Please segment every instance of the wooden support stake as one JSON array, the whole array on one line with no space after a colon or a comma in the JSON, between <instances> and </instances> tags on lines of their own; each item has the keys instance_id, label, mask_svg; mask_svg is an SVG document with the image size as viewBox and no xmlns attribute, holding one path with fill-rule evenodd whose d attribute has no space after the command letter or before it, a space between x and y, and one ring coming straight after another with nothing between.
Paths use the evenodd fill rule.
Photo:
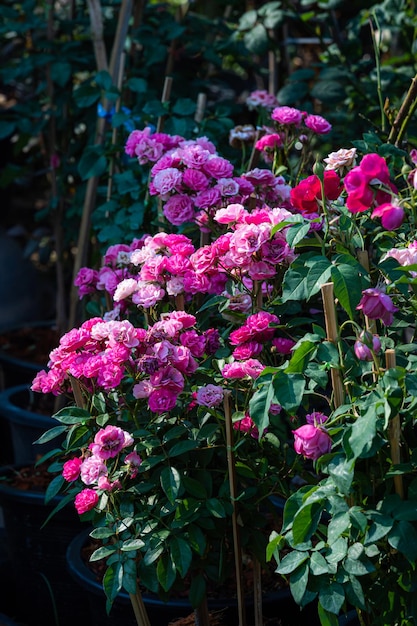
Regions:
<instances>
[{"instance_id":1,"label":"wooden support stake","mask_svg":"<svg viewBox=\"0 0 417 626\"><path fill-rule=\"evenodd\" d=\"M338 337L338 330L334 297L334 287L332 282L323 284L321 288L322 294L325 318L326 325L327 339L337 345ZM341 374L339 369L333 368L331 370L331 375L333 390L333 402L336 409L344 403L344 390L341 378Z\"/></svg>"},{"instance_id":2,"label":"wooden support stake","mask_svg":"<svg viewBox=\"0 0 417 626\"><path fill-rule=\"evenodd\" d=\"M166 76L165 78L162 96L161 101L162 104L169 102L171 94L172 84L173 80L171 76ZM164 121L164 117L162 114L158 119L156 132L161 132L163 128Z\"/></svg>"},{"instance_id":3,"label":"wooden support stake","mask_svg":"<svg viewBox=\"0 0 417 626\"><path fill-rule=\"evenodd\" d=\"M230 392L226 391L224 398L225 428L226 432L227 455L230 492L233 509L232 518L232 525L234 548L234 554L236 575L237 591L238 612L239 626L246 626L246 620L244 600L243 572L242 563L242 555L240 539L240 531L238 521L236 501L237 497L236 475L233 448L233 430L230 407Z\"/></svg>"},{"instance_id":4,"label":"wooden support stake","mask_svg":"<svg viewBox=\"0 0 417 626\"><path fill-rule=\"evenodd\" d=\"M253 573L254 579L253 578L254 592L254 612L255 626L263 626L262 596L262 586L261 569L260 562L254 557L253 569Z\"/></svg>"},{"instance_id":5,"label":"wooden support stake","mask_svg":"<svg viewBox=\"0 0 417 626\"><path fill-rule=\"evenodd\" d=\"M391 421L389 427L389 435L391 450L391 458L393 465L397 465L401 463L400 443L401 435L401 429L400 416L397 414ZM386 368L388 369L396 367L396 362L395 351L392 349L387 349L385 353L386 363ZM394 485L396 493L403 499L404 495L403 477L400 475L394 475Z\"/></svg>"}]
</instances>

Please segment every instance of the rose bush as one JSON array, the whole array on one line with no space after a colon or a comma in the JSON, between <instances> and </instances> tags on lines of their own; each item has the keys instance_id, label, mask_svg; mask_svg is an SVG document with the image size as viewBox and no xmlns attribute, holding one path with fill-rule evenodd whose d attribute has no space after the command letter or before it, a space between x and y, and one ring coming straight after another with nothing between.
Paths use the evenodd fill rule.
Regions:
<instances>
[{"instance_id":1,"label":"rose bush","mask_svg":"<svg viewBox=\"0 0 417 626\"><path fill-rule=\"evenodd\" d=\"M122 587L134 593L137 575L146 588L166 596L190 582L190 599L196 608L203 603L207 580L220 582L230 561L227 551L238 533L246 553L260 560L275 557L279 574L288 578L293 597L302 607L315 599L323 626L337 624L337 615L353 604L366 624L388 624L413 612L415 549L417 542L414 472L415 356L414 330L415 312L415 213L414 160L408 152L375 138L372 146L343 149L312 165L311 140L331 130L325 119L291 108L268 104L271 125L263 136L278 135L281 140L256 144L266 152L265 166L237 172L205 137L191 140L134 130L127 141L126 154L144 164L151 162L149 192L158 201L167 229L109 249L100 268L82 268L77 279L80 297L89 299L87 309L92 317L62 337L59 347L51 353L49 371L40 373L33 383L34 391L76 394L78 407L62 409L55 417L61 425L44 435L43 441L67 431L64 453L56 453L64 473L55 483L95 525L94 534L106 543L92 558L107 557L108 568L104 584L110 605ZM265 516L271 494L287 498L282 529L269 534ZM393 593L386 594L382 582L387 576Z\"/></svg>"}]
</instances>

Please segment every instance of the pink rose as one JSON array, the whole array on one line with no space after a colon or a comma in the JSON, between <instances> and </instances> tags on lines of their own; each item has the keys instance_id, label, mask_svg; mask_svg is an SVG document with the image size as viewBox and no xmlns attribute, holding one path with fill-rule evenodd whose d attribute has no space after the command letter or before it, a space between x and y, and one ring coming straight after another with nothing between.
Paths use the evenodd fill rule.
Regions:
<instances>
[{"instance_id":1,"label":"pink rose","mask_svg":"<svg viewBox=\"0 0 417 626\"><path fill-rule=\"evenodd\" d=\"M356 308L362 311L364 315L371 319L380 319L384 325L388 326L392 324L394 315L393 314L399 310L395 307L390 297L380 289L374 288L370 288L363 291L361 300Z\"/></svg>"},{"instance_id":2,"label":"pink rose","mask_svg":"<svg viewBox=\"0 0 417 626\"><path fill-rule=\"evenodd\" d=\"M133 444L133 440L130 434L118 427L112 425L108 425L104 428L97 432L94 438L94 442L91 447L93 453L102 459L114 458L123 448Z\"/></svg>"},{"instance_id":3,"label":"pink rose","mask_svg":"<svg viewBox=\"0 0 417 626\"><path fill-rule=\"evenodd\" d=\"M80 515L92 509L97 505L99 500L98 495L95 490L91 489L84 489L76 495L74 502L77 513Z\"/></svg>"},{"instance_id":4,"label":"pink rose","mask_svg":"<svg viewBox=\"0 0 417 626\"><path fill-rule=\"evenodd\" d=\"M388 203L384 203L376 207L373 211L371 215L372 219L376 217L380 217L383 228L389 231L396 230L403 222L405 217L405 213L403 208L395 204Z\"/></svg>"},{"instance_id":5,"label":"pink rose","mask_svg":"<svg viewBox=\"0 0 417 626\"><path fill-rule=\"evenodd\" d=\"M153 186L157 194L164 195L170 192L180 185L182 178L182 173L178 169L170 167L159 172L155 176L153 180Z\"/></svg>"},{"instance_id":6,"label":"pink rose","mask_svg":"<svg viewBox=\"0 0 417 626\"><path fill-rule=\"evenodd\" d=\"M195 217L195 212L191 198L189 196L182 194L176 195L169 198L165 204L163 211L164 215L169 222L174 225L180 225L184 223L193 221Z\"/></svg>"},{"instance_id":7,"label":"pink rose","mask_svg":"<svg viewBox=\"0 0 417 626\"><path fill-rule=\"evenodd\" d=\"M304 124L311 130L317 134L325 134L331 131L332 127L330 123L324 118L319 115L311 115L306 116L304 120Z\"/></svg>"},{"instance_id":8,"label":"pink rose","mask_svg":"<svg viewBox=\"0 0 417 626\"><path fill-rule=\"evenodd\" d=\"M300 454L309 459L315 460L325 454L330 452L332 444L332 440L326 431L323 429L310 424L306 424L293 431L294 437L294 448L297 454Z\"/></svg>"},{"instance_id":9,"label":"pink rose","mask_svg":"<svg viewBox=\"0 0 417 626\"><path fill-rule=\"evenodd\" d=\"M64 463L62 471L62 475L66 481L71 482L75 480L79 477L80 473L80 469L82 462L82 458L74 458Z\"/></svg>"},{"instance_id":10,"label":"pink rose","mask_svg":"<svg viewBox=\"0 0 417 626\"><path fill-rule=\"evenodd\" d=\"M292 125L299 126L302 120L302 112L298 109L286 106L280 106L273 109L271 116L272 119L280 124L285 125Z\"/></svg>"},{"instance_id":11,"label":"pink rose","mask_svg":"<svg viewBox=\"0 0 417 626\"><path fill-rule=\"evenodd\" d=\"M288 338L281 337L272 339L272 345L276 348L277 352L282 353L280 354L286 355L290 354L292 350L296 343L294 340Z\"/></svg>"},{"instance_id":12,"label":"pink rose","mask_svg":"<svg viewBox=\"0 0 417 626\"><path fill-rule=\"evenodd\" d=\"M246 414L244 418L233 423L233 428L240 431L245 433L249 433L254 439L259 439L259 431L249 414Z\"/></svg>"},{"instance_id":13,"label":"pink rose","mask_svg":"<svg viewBox=\"0 0 417 626\"><path fill-rule=\"evenodd\" d=\"M196 394L196 400L197 404L211 408L219 405L222 403L224 395L223 388L220 386L210 384L199 388Z\"/></svg>"},{"instance_id":14,"label":"pink rose","mask_svg":"<svg viewBox=\"0 0 417 626\"><path fill-rule=\"evenodd\" d=\"M84 484L89 485L97 483L99 476L107 476L107 468L105 464L102 459L96 456L86 457L82 463L80 467L80 475L81 479Z\"/></svg>"},{"instance_id":15,"label":"pink rose","mask_svg":"<svg viewBox=\"0 0 417 626\"><path fill-rule=\"evenodd\" d=\"M149 409L155 413L161 413L168 412L176 406L177 398L177 394L170 389L166 388L167 389L162 388L158 389L154 389L150 394L148 400Z\"/></svg>"}]
</instances>

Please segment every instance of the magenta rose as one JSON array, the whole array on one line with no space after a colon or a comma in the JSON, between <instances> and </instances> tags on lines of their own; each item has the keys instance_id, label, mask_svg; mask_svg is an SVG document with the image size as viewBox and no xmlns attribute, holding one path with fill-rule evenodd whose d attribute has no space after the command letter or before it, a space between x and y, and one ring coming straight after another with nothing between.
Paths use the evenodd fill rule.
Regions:
<instances>
[{"instance_id":1,"label":"magenta rose","mask_svg":"<svg viewBox=\"0 0 417 626\"><path fill-rule=\"evenodd\" d=\"M272 120L284 125L294 125L298 126L302 120L302 112L298 109L286 106L280 106L273 109L271 116Z\"/></svg>"},{"instance_id":2,"label":"magenta rose","mask_svg":"<svg viewBox=\"0 0 417 626\"><path fill-rule=\"evenodd\" d=\"M380 289L376 288L370 288L363 291L361 300L356 308L362 311L364 315L371 319L380 319L384 325L388 326L392 324L394 315L398 310L394 305L390 297Z\"/></svg>"},{"instance_id":3,"label":"magenta rose","mask_svg":"<svg viewBox=\"0 0 417 626\"><path fill-rule=\"evenodd\" d=\"M82 462L82 458L74 458L64 463L62 471L62 476L66 481L71 482L75 480L79 477L80 473L80 469Z\"/></svg>"},{"instance_id":4,"label":"magenta rose","mask_svg":"<svg viewBox=\"0 0 417 626\"><path fill-rule=\"evenodd\" d=\"M376 207L373 211L371 217L373 218L380 217L383 228L389 231L396 230L403 222L405 217L405 213L403 208L395 204L388 203L384 203Z\"/></svg>"},{"instance_id":5,"label":"magenta rose","mask_svg":"<svg viewBox=\"0 0 417 626\"><path fill-rule=\"evenodd\" d=\"M302 455L306 458L314 460L331 451L332 441L328 433L323 429L310 424L306 424L293 431L294 437L294 448L297 453Z\"/></svg>"},{"instance_id":6,"label":"magenta rose","mask_svg":"<svg viewBox=\"0 0 417 626\"><path fill-rule=\"evenodd\" d=\"M74 503L78 514L80 515L94 508L97 504L99 499L97 494L95 490L87 488L78 493L75 498Z\"/></svg>"}]
</instances>

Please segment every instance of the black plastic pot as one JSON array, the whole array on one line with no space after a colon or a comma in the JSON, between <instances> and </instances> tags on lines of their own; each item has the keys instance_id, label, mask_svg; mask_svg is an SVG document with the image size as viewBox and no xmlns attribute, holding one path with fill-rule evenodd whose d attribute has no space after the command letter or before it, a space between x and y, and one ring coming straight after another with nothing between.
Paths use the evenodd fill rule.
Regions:
<instances>
[{"instance_id":1,"label":"black plastic pot","mask_svg":"<svg viewBox=\"0 0 417 626\"><path fill-rule=\"evenodd\" d=\"M66 570L66 554L67 546L83 527L73 506L68 504L58 512L42 527L48 515L62 499L59 495L46 505L44 501L44 492L18 489L10 485L9 480L19 467L0 467L0 502L4 523L6 557L9 563L8 570L9 581L13 581L14 594L16 599L16 618L27 626L56 626L55 610L58 616L60 626L74 626L74 624L88 624L88 604L83 592Z\"/></svg>"},{"instance_id":2,"label":"black plastic pot","mask_svg":"<svg viewBox=\"0 0 417 626\"><path fill-rule=\"evenodd\" d=\"M34 321L36 320L15 325L0 326L0 389L5 389L26 383L30 384L38 372L42 369L46 369L50 351L57 346L59 340L53 331L55 322L50 320Z\"/></svg>"},{"instance_id":3,"label":"black plastic pot","mask_svg":"<svg viewBox=\"0 0 417 626\"><path fill-rule=\"evenodd\" d=\"M58 424L49 416L39 412L42 402L46 401L46 396L31 391L29 385L20 385L0 391L0 415L4 432L8 426L9 444L3 445L0 441L0 459L2 463L23 464L34 463L39 455L43 455L51 449L57 447L57 439L47 444L37 445L33 443L46 431ZM11 448L6 446L11 444Z\"/></svg>"},{"instance_id":4,"label":"black plastic pot","mask_svg":"<svg viewBox=\"0 0 417 626\"><path fill-rule=\"evenodd\" d=\"M105 610L105 597L101 583L82 558L82 549L87 543L90 529L85 529L72 540L67 551L67 563L69 571L78 584L85 589L88 596L90 607L90 619L89 626L137 626L128 594L122 591L116 599L109 616ZM319 626L316 607L312 605L301 612L293 600L289 588L269 594L265 600L263 610L265 618L279 618L281 626L292 626L305 623L311 626ZM152 626L167 626L169 622L192 613L192 608L187 599L173 599L165 603L156 596L144 592L143 599ZM209 611L222 611L224 623L228 626L238 626L237 601L233 598L222 598L213 600L209 598ZM247 606L248 620L250 624L252 604L248 601Z\"/></svg>"}]
</instances>

